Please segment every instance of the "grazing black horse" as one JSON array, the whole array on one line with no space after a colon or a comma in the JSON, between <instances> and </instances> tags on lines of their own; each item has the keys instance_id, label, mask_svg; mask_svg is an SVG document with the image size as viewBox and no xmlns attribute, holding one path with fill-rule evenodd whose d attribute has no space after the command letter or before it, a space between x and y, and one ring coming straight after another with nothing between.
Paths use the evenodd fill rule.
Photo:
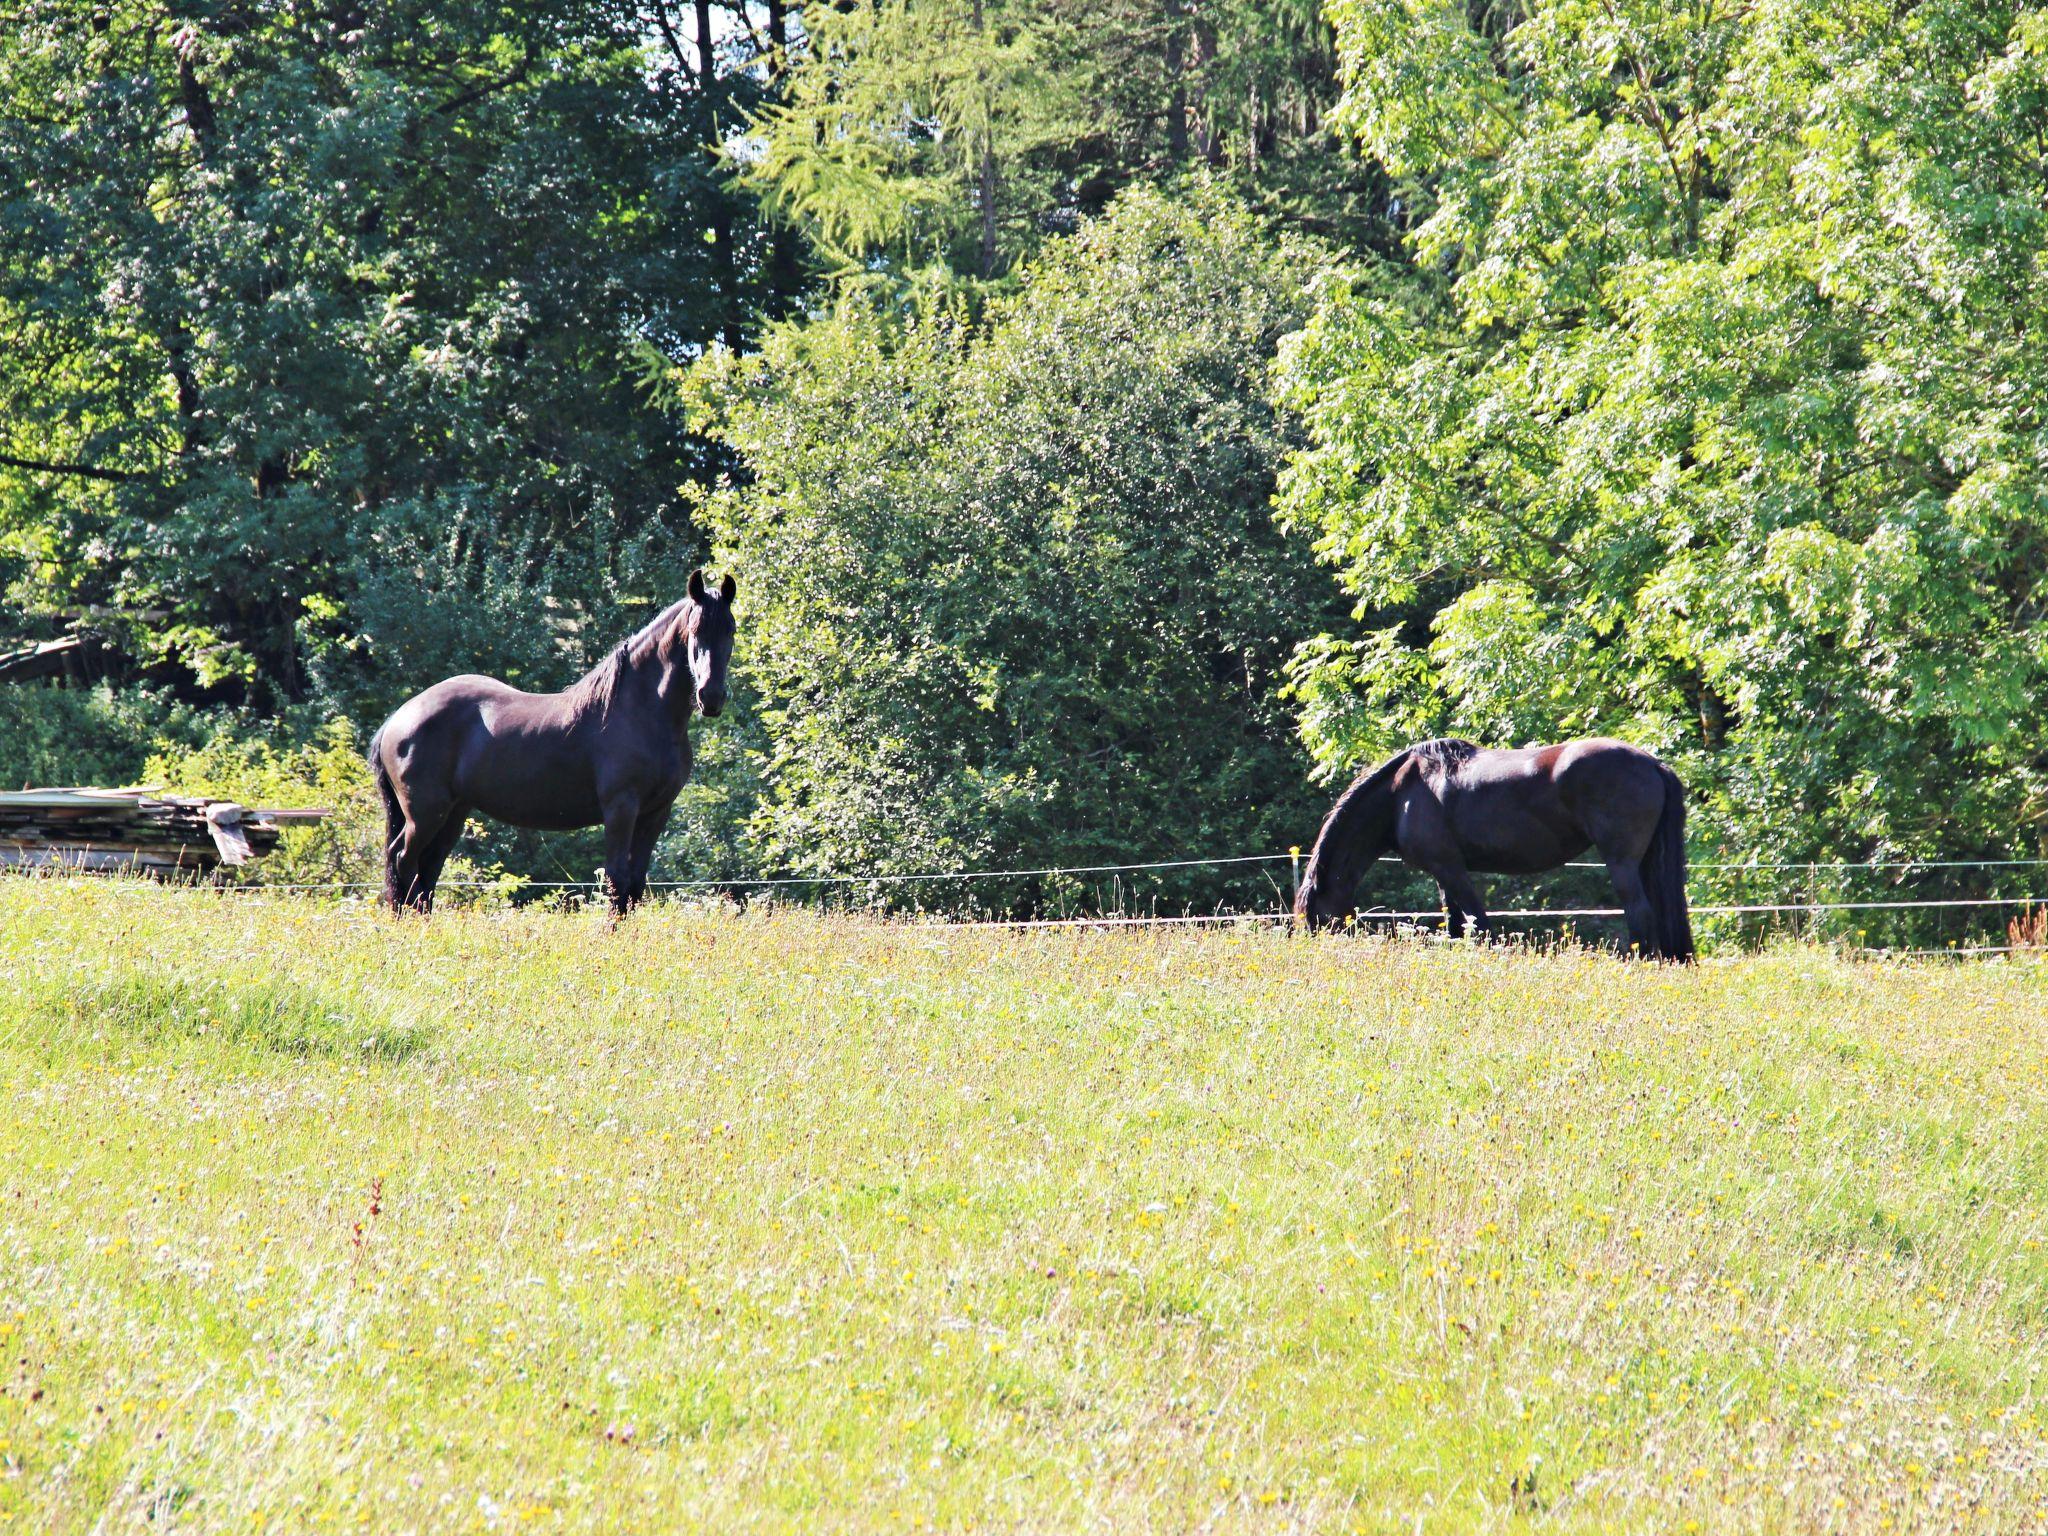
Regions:
<instances>
[{"instance_id":1,"label":"grazing black horse","mask_svg":"<svg viewBox=\"0 0 2048 1536\"><path fill-rule=\"evenodd\" d=\"M605 875L614 912L623 914L644 895L653 848L692 766L687 727L693 710L716 717L724 707L735 628L731 607L736 584L729 574L713 594L699 570L690 577L687 595L617 647L584 678L559 694L528 694L490 677L466 675L440 682L404 703L372 737L368 754L387 816L385 899L396 910L428 911L444 864L472 812L529 828L570 829L601 823L605 830Z\"/></svg>"},{"instance_id":2,"label":"grazing black horse","mask_svg":"<svg viewBox=\"0 0 2048 1536\"><path fill-rule=\"evenodd\" d=\"M1364 872L1388 850L1438 881L1453 936L1462 936L1468 921L1484 933L1491 924L1469 872L1534 873L1559 866L1592 846L1598 848L1626 914L1631 938L1639 954L1686 962L1695 954L1686 900L1683 789L1674 773L1653 755L1617 740L1589 739L1517 750L1484 750L1465 740L1436 740L1411 746L1356 779L1323 822L1296 902L1295 913L1313 928L1341 922L1355 911L1354 892Z\"/></svg>"}]
</instances>

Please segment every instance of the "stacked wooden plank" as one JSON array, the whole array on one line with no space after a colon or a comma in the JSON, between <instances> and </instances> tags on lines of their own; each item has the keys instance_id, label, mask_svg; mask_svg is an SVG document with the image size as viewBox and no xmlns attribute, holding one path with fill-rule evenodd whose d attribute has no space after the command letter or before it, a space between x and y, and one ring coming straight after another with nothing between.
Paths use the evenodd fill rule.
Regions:
<instances>
[{"instance_id":1,"label":"stacked wooden plank","mask_svg":"<svg viewBox=\"0 0 2048 1536\"><path fill-rule=\"evenodd\" d=\"M223 865L238 866L273 850L286 825L317 821L329 813L323 809L247 808L231 802L202 797L169 795L147 788L106 789L62 788L0 793L0 867L48 867L190 876L208 874Z\"/></svg>"},{"instance_id":2,"label":"stacked wooden plank","mask_svg":"<svg viewBox=\"0 0 2048 1536\"><path fill-rule=\"evenodd\" d=\"M63 679L79 685L87 684L106 671L101 639L92 635L74 635L0 650L0 682L20 683L44 679Z\"/></svg>"}]
</instances>

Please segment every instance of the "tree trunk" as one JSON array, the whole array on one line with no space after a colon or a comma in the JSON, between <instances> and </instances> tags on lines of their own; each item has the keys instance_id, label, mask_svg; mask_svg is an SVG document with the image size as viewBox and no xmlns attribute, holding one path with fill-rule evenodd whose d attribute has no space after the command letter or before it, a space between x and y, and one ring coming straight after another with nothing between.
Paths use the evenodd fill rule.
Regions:
<instances>
[{"instance_id":1,"label":"tree trunk","mask_svg":"<svg viewBox=\"0 0 2048 1536\"><path fill-rule=\"evenodd\" d=\"M1181 25L1184 0L1166 0L1167 30L1165 52L1168 76L1171 83L1167 115L1168 155L1173 162L1185 161L1188 150L1188 123L1185 75L1185 48Z\"/></svg>"},{"instance_id":2,"label":"tree trunk","mask_svg":"<svg viewBox=\"0 0 2048 1536\"><path fill-rule=\"evenodd\" d=\"M165 337L168 368L174 382L182 452L189 453L198 446L200 437L199 420L201 397L191 359L191 332L180 317L169 324Z\"/></svg>"},{"instance_id":3,"label":"tree trunk","mask_svg":"<svg viewBox=\"0 0 2048 1536\"><path fill-rule=\"evenodd\" d=\"M770 250L770 281L774 298L793 297L803 284L795 231L783 226L773 229ZM790 65L789 52L788 10L785 0L767 0L767 33L773 56L770 62L771 87L778 96L784 89Z\"/></svg>"},{"instance_id":4,"label":"tree trunk","mask_svg":"<svg viewBox=\"0 0 2048 1536\"><path fill-rule=\"evenodd\" d=\"M994 275L998 256L996 202L998 187L998 176L992 143L985 138L978 178L978 193L981 204L981 276L986 280Z\"/></svg>"},{"instance_id":5,"label":"tree trunk","mask_svg":"<svg viewBox=\"0 0 2048 1536\"><path fill-rule=\"evenodd\" d=\"M178 74L181 103L187 125L193 135L200 159L204 162L211 154L216 127L216 120L209 94L194 70L189 56L181 56Z\"/></svg>"},{"instance_id":6,"label":"tree trunk","mask_svg":"<svg viewBox=\"0 0 2048 1536\"><path fill-rule=\"evenodd\" d=\"M737 271L731 210L722 185L714 185L711 209L718 290L722 312L719 335L728 347L738 347L740 334ZM693 0L695 44L699 86L711 117L714 165L723 125L719 113L720 100L712 31L710 0Z\"/></svg>"},{"instance_id":7,"label":"tree trunk","mask_svg":"<svg viewBox=\"0 0 2048 1536\"><path fill-rule=\"evenodd\" d=\"M996 203L998 175L993 143L993 111L985 127L977 178L977 193L980 203L981 225L980 274L985 281L994 275L998 252ZM973 24L977 34L985 31L984 0L974 0Z\"/></svg>"},{"instance_id":8,"label":"tree trunk","mask_svg":"<svg viewBox=\"0 0 2048 1536\"><path fill-rule=\"evenodd\" d=\"M1198 20L1192 29L1189 52L1189 63L1197 78L1188 117L1187 133L1195 152L1207 163L1216 164L1221 160L1221 146L1212 129L1211 121L1204 112L1200 92L1200 70L1215 57L1215 40L1213 32Z\"/></svg>"}]
</instances>

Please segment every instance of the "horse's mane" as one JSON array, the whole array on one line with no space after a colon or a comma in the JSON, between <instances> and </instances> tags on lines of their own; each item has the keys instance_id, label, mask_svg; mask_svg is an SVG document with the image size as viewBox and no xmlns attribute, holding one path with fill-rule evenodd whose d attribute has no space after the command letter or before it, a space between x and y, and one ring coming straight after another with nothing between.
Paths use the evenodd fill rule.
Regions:
<instances>
[{"instance_id":1,"label":"horse's mane","mask_svg":"<svg viewBox=\"0 0 2048 1536\"><path fill-rule=\"evenodd\" d=\"M1481 750L1476 743L1457 738L1440 738L1417 743L1396 753L1359 776L1339 798L1322 824L1303 879L1302 892L1340 893L1346 900L1362 874L1365 863L1378 855L1391 825L1394 807L1393 782L1400 770L1411 762L1429 769L1455 770Z\"/></svg>"},{"instance_id":2,"label":"horse's mane","mask_svg":"<svg viewBox=\"0 0 2048 1536\"><path fill-rule=\"evenodd\" d=\"M1322 823L1303 879L1303 890L1348 890L1355 884L1365 859L1376 856L1391 818L1392 800L1388 790L1395 775L1408 761L1412 749L1404 749L1358 776L1339 798Z\"/></svg>"},{"instance_id":3,"label":"horse's mane","mask_svg":"<svg viewBox=\"0 0 2048 1536\"><path fill-rule=\"evenodd\" d=\"M594 713L601 722L609 715L621 678L641 662L680 612L686 599L670 605L648 622L616 645L581 679L564 692L580 712Z\"/></svg>"},{"instance_id":4,"label":"horse's mane","mask_svg":"<svg viewBox=\"0 0 2048 1536\"><path fill-rule=\"evenodd\" d=\"M1416 743L1407 749L1408 755L1427 766L1448 771L1454 770L1467 762L1482 749L1475 743L1461 738L1438 738Z\"/></svg>"}]
</instances>

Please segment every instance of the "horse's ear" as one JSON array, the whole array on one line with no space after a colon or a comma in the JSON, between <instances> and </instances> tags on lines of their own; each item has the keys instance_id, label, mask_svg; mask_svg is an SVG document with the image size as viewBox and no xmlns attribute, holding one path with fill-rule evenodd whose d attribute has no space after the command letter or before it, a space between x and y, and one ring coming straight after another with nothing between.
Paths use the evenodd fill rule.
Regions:
<instances>
[{"instance_id":1,"label":"horse's ear","mask_svg":"<svg viewBox=\"0 0 2048 1536\"><path fill-rule=\"evenodd\" d=\"M702 569L693 570L689 579L687 589L689 598L702 604L706 597L706 590Z\"/></svg>"},{"instance_id":2,"label":"horse's ear","mask_svg":"<svg viewBox=\"0 0 2048 1536\"><path fill-rule=\"evenodd\" d=\"M736 579L729 573L723 577L720 585L719 594L722 603L730 605L736 593Z\"/></svg>"}]
</instances>

